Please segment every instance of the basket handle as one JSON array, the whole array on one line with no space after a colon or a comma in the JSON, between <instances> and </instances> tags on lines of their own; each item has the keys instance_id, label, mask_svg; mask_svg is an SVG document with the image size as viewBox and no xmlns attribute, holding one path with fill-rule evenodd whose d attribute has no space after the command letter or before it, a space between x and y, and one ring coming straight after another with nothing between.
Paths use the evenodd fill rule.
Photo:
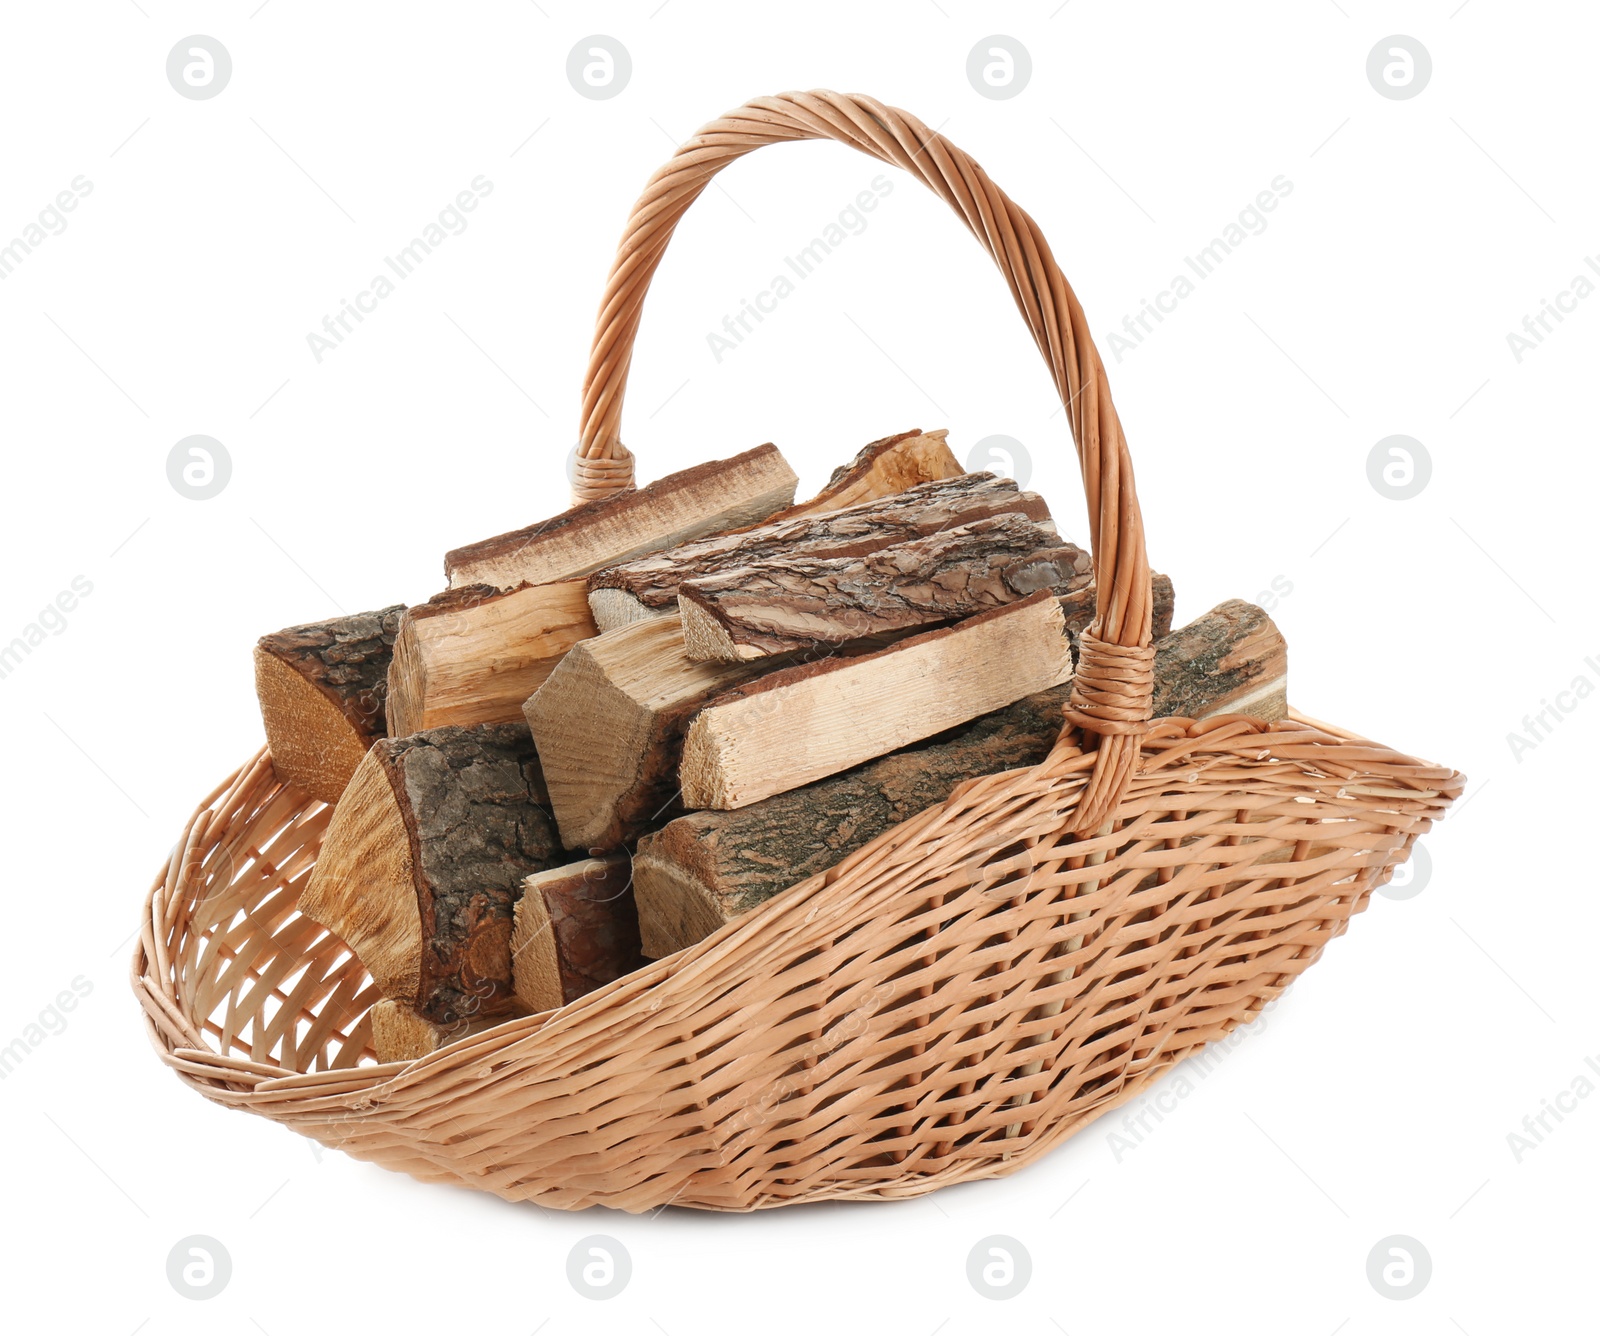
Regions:
<instances>
[{"instance_id":1,"label":"basket handle","mask_svg":"<svg viewBox=\"0 0 1600 1336\"><path fill-rule=\"evenodd\" d=\"M864 96L820 91L758 98L702 128L652 177L630 215L604 294L584 383L582 428L575 466L574 499L584 502L633 485L633 457L620 440L619 425L632 351L649 283L682 216L722 167L764 144L830 138L911 173L947 202L995 259L1055 381L1077 449L1087 501L1097 594L1095 621L1080 638L1079 661L1065 718L1099 739L1093 772L1070 823L1078 832L1099 829L1119 804L1139 758L1139 739L1149 726L1153 686L1150 571L1129 455L1104 370L1081 308L1034 220L993 183L971 157L914 117Z\"/></svg>"}]
</instances>

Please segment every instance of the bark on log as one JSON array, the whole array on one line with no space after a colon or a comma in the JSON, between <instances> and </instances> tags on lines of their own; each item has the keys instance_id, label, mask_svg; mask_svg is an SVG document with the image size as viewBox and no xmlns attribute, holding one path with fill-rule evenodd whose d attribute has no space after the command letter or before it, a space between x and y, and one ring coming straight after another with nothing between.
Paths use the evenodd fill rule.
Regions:
<instances>
[{"instance_id":1,"label":"bark on log","mask_svg":"<svg viewBox=\"0 0 1600 1336\"><path fill-rule=\"evenodd\" d=\"M373 1006L370 1012L372 1043L379 1063L408 1062L428 1055L457 1040L474 1036L505 1020L509 1016L477 1017L441 1025L428 1020L404 1003L390 999L382 999Z\"/></svg>"},{"instance_id":2,"label":"bark on log","mask_svg":"<svg viewBox=\"0 0 1600 1336\"><path fill-rule=\"evenodd\" d=\"M1051 528L1049 508L1039 494L1019 491L1014 482L979 473L927 482L890 495L829 513L795 517L735 533L712 537L603 569L589 577L591 607L601 631L675 609L679 584L746 566L795 557L840 558L863 557L887 547L1002 514L1016 514Z\"/></svg>"},{"instance_id":3,"label":"bark on log","mask_svg":"<svg viewBox=\"0 0 1600 1336\"><path fill-rule=\"evenodd\" d=\"M918 747L888 755L856 769L730 812L700 811L681 816L640 840L633 867L644 954L656 958L687 946L793 884L830 867L886 831L948 797L958 784L977 776L1040 763L1058 738L1071 683L1064 683L986 715ZM1270 720L1284 715L1285 644L1271 619L1255 605L1230 600L1157 644L1154 710L1157 716L1243 713Z\"/></svg>"},{"instance_id":4,"label":"bark on log","mask_svg":"<svg viewBox=\"0 0 1600 1336\"><path fill-rule=\"evenodd\" d=\"M388 710L391 737L399 737L441 726L523 721L522 707L573 645L598 633L588 607L586 582L574 580L501 592L482 585L446 591L422 605L406 610L399 623L389 677Z\"/></svg>"},{"instance_id":5,"label":"bark on log","mask_svg":"<svg viewBox=\"0 0 1600 1336\"><path fill-rule=\"evenodd\" d=\"M712 664L691 662L684 652L681 627L676 616L635 623L582 642L572 649L523 708L534 737L562 841L567 848L597 854L614 850L663 819L676 806L677 774L683 731L694 712L715 694L770 669L771 664Z\"/></svg>"},{"instance_id":6,"label":"bark on log","mask_svg":"<svg viewBox=\"0 0 1600 1336\"><path fill-rule=\"evenodd\" d=\"M679 777L685 807L731 810L844 770L1063 682L1073 669L1059 601L1047 591L1040 591L1019 602L979 614L957 624L913 636L876 653L826 659L782 669L725 691L697 712L685 733Z\"/></svg>"},{"instance_id":7,"label":"bark on log","mask_svg":"<svg viewBox=\"0 0 1600 1336\"><path fill-rule=\"evenodd\" d=\"M254 650L255 685L267 739L278 777L326 803L336 803L372 740L383 735L386 727L385 682L403 604L382 609L289 628L260 638Z\"/></svg>"},{"instance_id":8,"label":"bark on log","mask_svg":"<svg viewBox=\"0 0 1600 1336\"><path fill-rule=\"evenodd\" d=\"M512 946L514 989L519 1000L534 1013L560 1007L646 964L640 950L638 918L632 891L630 859L624 854L592 858L527 876L516 906Z\"/></svg>"},{"instance_id":9,"label":"bark on log","mask_svg":"<svg viewBox=\"0 0 1600 1336\"><path fill-rule=\"evenodd\" d=\"M925 433L915 429L875 441L862 448L851 462L836 469L820 492L808 501L793 506L772 518L785 519L825 513L897 493L919 484L958 476L964 471L946 444L947 430L941 429Z\"/></svg>"},{"instance_id":10,"label":"bark on log","mask_svg":"<svg viewBox=\"0 0 1600 1336\"><path fill-rule=\"evenodd\" d=\"M576 578L641 553L677 545L709 533L756 524L792 503L797 479L777 449L770 443L725 460L713 461L667 476L645 487L579 505L542 522L447 552L444 567L451 588L482 583L508 590L524 583L538 585Z\"/></svg>"},{"instance_id":11,"label":"bark on log","mask_svg":"<svg viewBox=\"0 0 1600 1336\"><path fill-rule=\"evenodd\" d=\"M399 739L378 739L364 758L335 813L300 905L301 911L345 940L370 972L384 996L404 1002L434 1023L447 1024L475 1016L500 1014L514 1007L510 955L513 906L523 878L561 861L553 820L540 804L544 791L531 738L523 724L490 724L470 728L446 727Z\"/></svg>"},{"instance_id":12,"label":"bark on log","mask_svg":"<svg viewBox=\"0 0 1600 1336\"><path fill-rule=\"evenodd\" d=\"M696 660L738 661L841 645L866 637L957 620L1018 601L1045 588L1060 596L1076 593L1092 582L1090 554L1017 515L1002 515L962 525L852 559L804 556L776 559L688 581L681 586L679 604L687 653Z\"/></svg>"}]
</instances>

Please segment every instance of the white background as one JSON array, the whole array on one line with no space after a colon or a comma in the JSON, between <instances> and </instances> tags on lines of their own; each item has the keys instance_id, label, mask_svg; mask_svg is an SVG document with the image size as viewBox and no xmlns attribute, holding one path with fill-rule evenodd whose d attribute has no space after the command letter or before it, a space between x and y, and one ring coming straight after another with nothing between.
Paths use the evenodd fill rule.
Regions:
<instances>
[{"instance_id":1,"label":"white background","mask_svg":"<svg viewBox=\"0 0 1600 1336\"><path fill-rule=\"evenodd\" d=\"M81 575L94 590L1 684L9 917L0 994L0 1046L21 1035L79 975L93 991L0 1082L7 1327L70 1332L266 1331L971 1332L1485 1333L1592 1329L1597 1097L1582 1100L1520 1161L1506 1139L1600 1055L1594 1000L1593 760L1600 706L1591 696L1519 760L1507 735L1580 674L1600 686L1593 571L1593 394L1600 300L1585 302L1519 363L1505 338L1600 251L1593 7L1504 1L986 4L481 3L468 6L102 0L3 9L0 245L82 174L93 192L0 283L6 494L0 643ZM800 86L864 91L911 110L973 153L1045 227L1102 343L1138 468L1154 566L1176 578L1179 622L1279 582L1297 706L1469 773L1468 799L1427 840L1432 880L1410 900L1384 899L1131 1151L1112 1145L1116 1113L1023 1174L902 1204L800 1208L748 1217L555 1213L410 1181L191 1094L150 1053L125 976L140 896L196 800L260 744L248 651L266 630L435 593L443 550L560 510L592 317L627 206L679 138L746 97ZM650 295L624 425L645 479L773 439L813 489L864 441L910 427L948 427L959 454L990 433L1020 439L1067 532L1083 533L1076 465L1046 377L991 265L944 207L905 176L855 235L720 364L705 339L882 170L836 145L775 147L731 167L688 217ZM494 189L446 243L319 364L306 339L480 173ZM1280 174L1293 193L1142 345L1115 361L1108 337ZM635 1270L622 1296L594 1303L566 1283L568 1249L594 1232L623 1241ZM1023 1242L1034 1279L1013 1301L980 1298L965 1277L968 1250L991 1233ZM164 75L168 50L198 32L228 47L232 82L211 101L180 98ZM634 73L619 97L588 101L565 78L568 50L595 32L625 44ZM221 1240L234 1270L221 1296L197 1303L167 1283L167 1252L192 1233ZM1429 1287L1400 1303L1368 1284L1367 1252L1391 1233L1420 1239L1434 1261ZM168 485L168 450L196 432L224 443L234 472L220 496L194 502ZM1395 502L1368 484L1368 451L1395 432L1424 442L1434 473L1419 497ZM1405 33L1431 51L1432 82L1413 100L1383 99L1365 76L1371 47ZM983 98L966 79L967 52L994 32L1028 47L1033 79L1011 100Z\"/></svg>"}]
</instances>

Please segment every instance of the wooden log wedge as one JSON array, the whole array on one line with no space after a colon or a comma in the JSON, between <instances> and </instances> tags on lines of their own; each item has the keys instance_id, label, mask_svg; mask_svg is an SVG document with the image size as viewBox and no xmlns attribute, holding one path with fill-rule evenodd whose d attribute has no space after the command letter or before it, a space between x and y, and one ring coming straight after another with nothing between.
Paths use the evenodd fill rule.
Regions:
<instances>
[{"instance_id":1,"label":"wooden log wedge","mask_svg":"<svg viewBox=\"0 0 1600 1336\"><path fill-rule=\"evenodd\" d=\"M589 577L590 604L601 631L676 610L679 585L736 568L798 557L855 558L997 515L1015 514L1052 529L1049 507L1037 493L1019 491L1014 481L979 472L934 480L833 512L792 517L735 533L711 537L602 569Z\"/></svg>"},{"instance_id":2,"label":"wooden log wedge","mask_svg":"<svg viewBox=\"0 0 1600 1336\"><path fill-rule=\"evenodd\" d=\"M441 726L523 721L522 707L575 643L598 634L588 606L586 581L574 580L501 591L480 585L446 591L422 605L407 609L399 619L388 683L389 735L399 737Z\"/></svg>"},{"instance_id":3,"label":"wooden log wedge","mask_svg":"<svg viewBox=\"0 0 1600 1336\"><path fill-rule=\"evenodd\" d=\"M474 1016L500 1014L514 1006L510 952L513 909L523 878L562 860L531 738L524 724L488 724L470 728L444 727L404 738L377 740L364 758L335 812L300 904L301 911L348 942L385 996L405 1003L429 1020L444 1025Z\"/></svg>"},{"instance_id":4,"label":"wooden log wedge","mask_svg":"<svg viewBox=\"0 0 1600 1336\"><path fill-rule=\"evenodd\" d=\"M516 905L511 947L515 993L519 1001L534 1013L560 1007L645 964L640 948L638 916L633 895L630 858L622 853L586 859L528 876Z\"/></svg>"},{"instance_id":5,"label":"wooden log wedge","mask_svg":"<svg viewBox=\"0 0 1600 1336\"><path fill-rule=\"evenodd\" d=\"M336 803L372 741L386 732L386 678L403 604L290 628L260 638L254 650L255 686L267 740L278 777L326 803Z\"/></svg>"},{"instance_id":6,"label":"wooden log wedge","mask_svg":"<svg viewBox=\"0 0 1600 1336\"><path fill-rule=\"evenodd\" d=\"M879 439L862 448L851 462L836 469L816 496L772 517L778 520L826 513L897 493L919 484L958 476L964 471L946 444L947 430L940 429L925 433L917 429Z\"/></svg>"},{"instance_id":7,"label":"wooden log wedge","mask_svg":"<svg viewBox=\"0 0 1600 1336\"><path fill-rule=\"evenodd\" d=\"M660 821L676 805L677 771L683 732L694 712L715 694L770 669L771 665L698 663L687 658L677 617L633 623L575 645L523 709L537 746L562 844L570 849L599 854L614 850Z\"/></svg>"},{"instance_id":8,"label":"wooden log wedge","mask_svg":"<svg viewBox=\"0 0 1600 1336\"><path fill-rule=\"evenodd\" d=\"M781 669L723 692L696 713L685 734L679 775L684 806L691 808L735 809L860 764L1062 682L1072 673L1071 656L1060 603L1043 589L1025 599L910 638L874 653L825 659Z\"/></svg>"},{"instance_id":9,"label":"wooden log wedge","mask_svg":"<svg viewBox=\"0 0 1600 1336\"><path fill-rule=\"evenodd\" d=\"M793 502L797 478L775 446L767 444L727 459L713 461L669 475L639 490L628 490L574 507L539 523L447 552L444 565L450 588L484 583L498 589L512 589L524 583L538 585L576 578L634 555L682 543L703 535L759 523Z\"/></svg>"},{"instance_id":10,"label":"wooden log wedge","mask_svg":"<svg viewBox=\"0 0 1600 1336\"><path fill-rule=\"evenodd\" d=\"M1015 514L981 519L855 558L779 557L685 582L678 592L686 652L696 660L737 661L842 645L863 638L965 618L1048 589L1060 596L1078 592L1092 583L1090 554Z\"/></svg>"}]
</instances>

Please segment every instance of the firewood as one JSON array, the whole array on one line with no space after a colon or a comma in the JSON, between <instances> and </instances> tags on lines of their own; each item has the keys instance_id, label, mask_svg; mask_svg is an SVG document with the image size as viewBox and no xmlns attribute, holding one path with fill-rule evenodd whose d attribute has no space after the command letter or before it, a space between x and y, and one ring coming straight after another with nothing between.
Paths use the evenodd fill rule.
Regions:
<instances>
[{"instance_id":1,"label":"firewood","mask_svg":"<svg viewBox=\"0 0 1600 1336\"><path fill-rule=\"evenodd\" d=\"M611 851L634 838L674 804L682 733L692 715L710 696L768 670L771 665L694 663L685 653L678 618L667 617L632 624L579 643L565 656L523 709L538 750L562 842L568 848L593 853Z\"/></svg>"},{"instance_id":2,"label":"firewood","mask_svg":"<svg viewBox=\"0 0 1600 1336\"><path fill-rule=\"evenodd\" d=\"M976 776L1037 764L1045 758L1061 731L1069 682L1030 696L930 742L734 811L698 811L681 816L640 840L632 868L644 954L654 958L687 946L791 885L832 866L895 825L948 798L957 785ZM1243 713L1270 720L1284 716L1286 648L1281 634L1260 607L1231 600L1156 644L1154 712L1159 717L1181 714L1198 718L1220 713Z\"/></svg>"},{"instance_id":3,"label":"firewood","mask_svg":"<svg viewBox=\"0 0 1600 1336\"><path fill-rule=\"evenodd\" d=\"M630 859L623 853L600 858L591 858L530 875L524 881L516 909L511 947L515 993L520 1001L534 1013L559 1007L646 964L640 950L638 918L632 891Z\"/></svg>"},{"instance_id":4,"label":"firewood","mask_svg":"<svg viewBox=\"0 0 1600 1336\"><path fill-rule=\"evenodd\" d=\"M329 804L337 801L373 739L386 730L385 680L403 604L382 609L289 628L261 638L254 650L255 685L267 739L278 778Z\"/></svg>"},{"instance_id":5,"label":"firewood","mask_svg":"<svg viewBox=\"0 0 1600 1336\"><path fill-rule=\"evenodd\" d=\"M299 907L349 944L386 997L405 1002L430 1021L446 1025L466 1017L501 1014L513 1004L510 946L514 903L523 877L562 861L529 731L521 724L491 724L465 728L449 726L403 738L375 740L336 809Z\"/></svg>"},{"instance_id":6,"label":"firewood","mask_svg":"<svg viewBox=\"0 0 1600 1336\"><path fill-rule=\"evenodd\" d=\"M522 707L573 644L597 634L588 606L586 583L580 579L501 592L486 586L468 586L444 592L422 605L406 610L400 620L389 677L388 706L389 734L398 737L449 724L464 725L491 722L523 722Z\"/></svg>"},{"instance_id":7,"label":"firewood","mask_svg":"<svg viewBox=\"0 0 1600 1336\"><path fill-rule=\"evenodd\" d=\"M923 433L915 429L875 441L862 448L851 462L836 469L820 492L808 501L793 506L773 518L784 519L820 514L894 494L918 484L959 476L963 470L946 443L947 429Z\"/></svg>"},{"instance_id":8,"label":"firewood","mask_svg":"<svg viewBox=\"0 0 1600 1336\"><path fill-rule=\"evenodd\" d=\"M675 612L679 584L745 566L796 557L835 558L862 557L895 544L929 536L999 514L1019 514L1049 529L1051 515L1042 496L1018 490L1014 482L981 472L932 481L833 512L787 519L738 532L704 539L603 569L589 576L590 601L597 624L603 632L654 615Z\"/></svg>"},{"instance_id":9,"label":"firewood","mask_svg":"<svg viewBox=\"0 0 1600 1336\"><path fill-rule=\"evenodd\" d=\"M471 1037L509 1018L505 1015L486 1017L477 1016L445 1024L435 1024L404 1003L390 999L380 999L369 1012L373 1048L380 1063L413 1061L434 1052L459 1039Z\"/></svg>"},{"instance_id":10,"label":"firewood","mask_svg":"<svg viewBox=\"0 0 1600 1336\"><path fill-rule=\"evenodd\" d=\"M707 534L759 523L792 503L797 478L774 445L767 444L728 459L713 461L670 475L643 488L584 503L534 525L453 550L445 556L445 569L450 587L481 584L508 590L524 583L539 585L576 578L641 553L677 545Z\"/></svg>"},{"instance_id":11,"label":"firewood","mask_svg":"<svg viewBox=\"0 0 1600 1336\"><path fill-rule=\"evenodd\" d=\"M823 659L786 668L724 691L696 714L685 735L679 775L685 807L735 809L870 760L1064 681L1073 671L1061 606L1045 589L1022 600L910 638L871 654Z\"/></svg>"},{"instance_id":12,"label":"firewood","mask_svg":"<svg viewBox=\"0 0 1600 1336\"><path fill-rule=\"evenodd\" d=\"M801 557L775 559L688 581L681 586L679 604L687 653L696 660L739 661L843 644L869 636L959 619L1018 601L1044 588L1065 596L1092 584L1090 554L1017 515L1002 515L966 524L852 559Z\"/></svg>"}]
</instances>

